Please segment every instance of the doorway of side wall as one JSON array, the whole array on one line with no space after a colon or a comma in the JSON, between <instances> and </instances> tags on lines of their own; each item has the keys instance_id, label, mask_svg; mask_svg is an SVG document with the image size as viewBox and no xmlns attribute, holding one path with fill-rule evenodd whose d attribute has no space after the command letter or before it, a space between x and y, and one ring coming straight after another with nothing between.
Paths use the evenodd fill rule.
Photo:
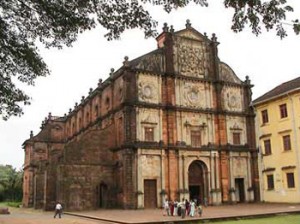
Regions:
<instances>
[{"instance_id":1,"label":"doorway of side wall","mask_svg":"<svg viewBox=\"0 0 300 224\"><path fill-rule=\"evenodd\" d=\"M102 182L98 185L97 189L98 197L98 207L101 208L106 208L107 204L107 200L108 188L106 184Z\"/></svg>"},{"instance_id":2,"label":"doorway of side wall","mask_svg":"<svg viewBox=\"0 0 300 224\"><path fill-rule=\"evenodd\" d=\"M157 183L156 179L145 179L144 182L144 208L157 208Z\"/></svg>"},{"instance_id":3,"label":"doorway of side wall","mask_svg":"<svg viewBox=\"0 0 300 224\"><path fill-rule=\"evenodd\" d=\"M208 180L207 167L203 161L197 160L191 163L188 170L189 189L190 196L190 200L198 199L197 200L197 201L203 204L205 199L206 203L208 199Z\"/></svg>"},{"instance_id":4,"label":"doorway of side wall","mask_svg":"<svg viewBox=\"0 0 300 224\"><path fill-rule=\"evenodd\" d=\"M244 182L244 178L235 178L235 182L236 196L236 201L239 202L245 202L245 191Z\"/></svg>"}]
</instances>

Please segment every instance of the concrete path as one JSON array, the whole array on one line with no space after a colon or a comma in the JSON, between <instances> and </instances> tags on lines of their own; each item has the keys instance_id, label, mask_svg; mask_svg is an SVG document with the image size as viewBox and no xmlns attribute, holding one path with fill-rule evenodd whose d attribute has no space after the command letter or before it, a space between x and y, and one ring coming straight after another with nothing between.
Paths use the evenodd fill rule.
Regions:
<instances>
[{"instance_id":1,"label":"concrete path","mask_svg":"<svg viewBox=\"0 0 300 224\"><path fill-rule=\"evenodd\" d=\"M300 204L268 204L261 203L257 204L244 204L215 206L210 206L204 209L202 217L186 217L185 219L181 219L181 217L163 216L162 209L131 210L101 210L77 212L65 212L61 219L53 219L54 212L47 212L39 210L20 208L10 208L11 215L0 215L0 224L102 224L123 223L125 224L130 223L134 224L143 223L180 223L189 222L187 223L203 221L202 222L217 220L236 219L247 216L263 216L286 213L295 213L299 214L299 222L300 220Z\"/></svg>"}]
</instances>

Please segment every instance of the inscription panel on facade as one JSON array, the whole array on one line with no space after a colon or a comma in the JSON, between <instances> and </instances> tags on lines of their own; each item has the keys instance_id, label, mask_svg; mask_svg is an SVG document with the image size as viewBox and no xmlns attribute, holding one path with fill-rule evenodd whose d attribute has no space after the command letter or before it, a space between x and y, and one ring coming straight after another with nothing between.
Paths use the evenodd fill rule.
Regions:
<instances>
[{"instance_id":1,"label":"inscription panel on facade","mask_svg":"<svg viewBox=\"0 0 300 224\"><path fill-rule=\"evenodd\" d=\"M160 176L161 172L161 160L160 156L156 155L142 155L141 158L141 167L140 167L142 170L143 176L148 178L151 177L156 177Z\"/></svg>"},{"instance_id":2,"label":"inscription panel on facade","mask_svg":"<svg viewBox=\"0 0 300 224\"><path fill-rule=\"evenodd\" d=\"M185 39L180 37L176 39L176 43L174 46L174 64L175 72L180 74L186 76L201 78L207 77L209 73L210 69L210 54L205 42L196 41L191 39Z\"/></svg>"},{"instance_id":3,"label":"inscription panel on facade","mask_svg":"<svg viewBox=\"0 0 300 224\"><path fill-rule=\"evenodd\" d=\"M141 73L138 76L138 95L139 101L151 103L155 103L156 104L160 102L161 100L161 80L160 76L149 75Z\"/></svg>"},{"instance_id":4,"label":"inscription panel on facade","mask_svg":"<svg viewBox=\"0 0 300 224\"><path fill-rule=\"evenodd\" d=\"M233 157L233 176L236 177L246 177L247 175L247 162L246 158L241 157L239 156L235 156L237 157Z\"/></svg>"}]
</instances>

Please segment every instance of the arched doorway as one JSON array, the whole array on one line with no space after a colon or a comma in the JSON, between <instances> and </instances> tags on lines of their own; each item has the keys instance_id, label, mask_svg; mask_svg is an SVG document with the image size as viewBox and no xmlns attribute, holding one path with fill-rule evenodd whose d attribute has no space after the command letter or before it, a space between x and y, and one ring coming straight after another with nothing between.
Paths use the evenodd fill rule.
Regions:
<instances>
[{"instance_id":1,"label":"arched doorway","mask_svg":"<svg viewBox=\"0 0 300 224\"><path fill-rule=\"evenodd\" d=\"M200 200L200 203L204 203L204 199L205 199L207 203L208 197L208 182L207 171L207 167L204 162L200 161L201 160L196 160L191 163L188 170L188 175L190 199L192 200L197 199L198 203Z\"/></svg>"},{"instance_id":2,"label":"arched doorway","mask_svg":"<svg viewBox=\"0 0 300 224\"><path fill-rule=\"evenodd\" d=\"M97 189L98 193L98 207L101 208L106 208L107 204L107 198L108 188L106 184L102 182L98 185Z\"/></svg>"}]
</instances>

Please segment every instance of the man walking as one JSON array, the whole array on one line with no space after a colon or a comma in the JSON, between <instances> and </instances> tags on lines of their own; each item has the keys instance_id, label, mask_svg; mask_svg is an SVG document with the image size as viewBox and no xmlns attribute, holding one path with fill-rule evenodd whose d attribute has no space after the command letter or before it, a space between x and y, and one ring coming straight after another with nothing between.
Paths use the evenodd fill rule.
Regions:
<instances>
[{"instance_id":1,"label":"man walking","mask_svg":"<svg viewBox=\"0 0 300 224\"><path fill-rule=\"evenodd\" d=\"M62 208L62 206L58 201L55 207L55 212L54 217L55 219L58 213L59 217L60 218L61 218Z\"/></svg>"}]
</instances>

